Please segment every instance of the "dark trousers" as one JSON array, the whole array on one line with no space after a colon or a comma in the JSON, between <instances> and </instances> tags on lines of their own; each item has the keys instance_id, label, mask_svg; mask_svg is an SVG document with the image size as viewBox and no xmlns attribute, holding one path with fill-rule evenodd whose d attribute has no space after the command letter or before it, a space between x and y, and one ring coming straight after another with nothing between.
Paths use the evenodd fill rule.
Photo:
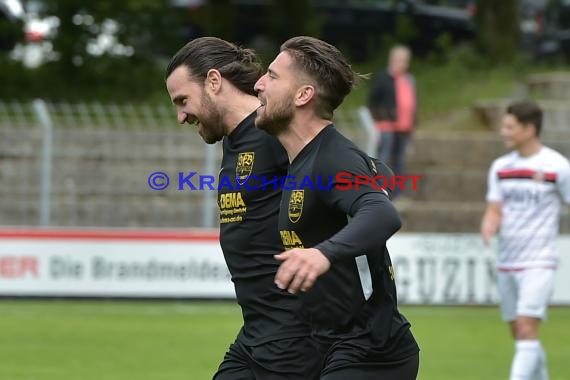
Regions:
<instances>
[{"instance_id":1,"label":"dark trousers","mask_svg":"<svg viewBox=\"0 0 570 380\"><path fill-rule=\"evenodd\" d=\"M343 367L337 369L329 372L321 376L320 380L416 380L419 368L419 354L415 354L403 362L397 364L385 365L380 365L372 363L364 363L356 365Z\"/></svg>"},{"instance_id":2,"label":"dark trousers","mask_svg":"<svg viewBox=\"0 0 570 380\"><path fill-rule=\"evenodd\" d=\"M240 342L238 338L230 347L216 374L213 376L213 380L318 380L322 365L322 361L317 344L310 337L300 337L273 341L253 347L247 346Z\"/></svg>"},{"instance_id":3,"label":"dark trousers","mask_svg":"<svg viewBox=\"0 0 570 380\"><path fill-rule=\"evenodd\" d=\"M411 132L380 132L380 141L378 147L377 157L382 161L391 167L395 175L404 175L406 150L411 137ZM402 191L397 185L392 195L396 196Z\"/></svg>"}]
</instances>

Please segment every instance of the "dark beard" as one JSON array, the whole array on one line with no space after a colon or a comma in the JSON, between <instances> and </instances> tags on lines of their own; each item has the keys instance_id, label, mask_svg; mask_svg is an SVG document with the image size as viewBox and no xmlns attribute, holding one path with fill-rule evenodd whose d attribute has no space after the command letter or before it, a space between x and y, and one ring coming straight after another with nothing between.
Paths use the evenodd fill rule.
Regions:
<instances>
[{"instance_id":1,"label":"dark beard","mask_svg":"<svg viewBox=\"0 0 570 380\"><path fill-rule=\"evenodd\" d=\"M200 122L202 125L202 133L199 132L200 135L207 144L213 144L221 140L225 135L225 129L222 122L223 116L216 106L209 95L204 91L202 98L203 115L207 115L200 118Z\"/></svg>"},{"instance_id":2,"label":"dark beard","mask_svg":"<svg viewBox=\"0 0 570 380\"><path fill-rule=\"evenodd\" d=\"M290 100L287 104L278 106L270 115L266 111L261 115L256 115L255 122L256 127L274 136L278 135L287 129L294 116L293 106L293 102Z\"/></svg>"}]
</instances>

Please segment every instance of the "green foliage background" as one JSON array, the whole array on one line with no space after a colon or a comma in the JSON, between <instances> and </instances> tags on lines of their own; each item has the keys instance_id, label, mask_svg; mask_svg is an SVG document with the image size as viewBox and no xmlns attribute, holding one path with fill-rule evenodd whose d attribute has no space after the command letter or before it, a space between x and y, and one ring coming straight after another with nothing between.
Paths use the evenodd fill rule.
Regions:
<instances>
[{"instance_id":1,"label":"green foliage background","mask_svg":"<svg viewBox=\"0 0 570 380\"><path fill-rule=\"evenodd\" d=\"M196 35L214 35L242 44L247 42L234 39L247 22L259 22L264 19L270 20L264 45L256 46L264 64L269 64L277 52L280 43L290 36L304 34L320 36L324 20L315 7L315 0L286 1L268 0L266 11L255 20L245 20L236 12L234 0L209 0L205 6L196 8L171 7L170 0L102 0L89 2L73 0L45 0L45 15L58 15L61 21L58 37L53 40L54 48L60 55L60 60L42 65L35 69L28 69L4 55L0 55L0 99L27 101L38 98L79 102L90 101L124 103L145 102L168 102L164 86L164 69L168 60L183 44ZM454 46L450 35L444 33L437 38L436 47L426 57L414 57L411 70L416 75L420 97L420 123L425 122L458 109L469 107L479 98L510 97L516 83L522 81L527 73L568 67L561 64L537 64L517 51L517 13L515 0L499 1L477 0L478 38L471 44ZM381 36L381 45L368 61L353 64L360 73L374 73L386 67L387 50L395 43L408 43L418 36L418 30L409 17L401 16L397 18L395 34ZM106 54L95 56L87 54L86 43L97 36L97 28L109 17L121 24L117 37L120 43L134 47L135 54L129 57ZM347 98L343 107L353 108L364 104L370 81L366 81ZM77 14L88 14L94 17L95 27L74 24L73 16ZM348 46L338 46L349 56ZM445 3L445 0L431 0L430 3Z\"/></svg>"}]
</instances>

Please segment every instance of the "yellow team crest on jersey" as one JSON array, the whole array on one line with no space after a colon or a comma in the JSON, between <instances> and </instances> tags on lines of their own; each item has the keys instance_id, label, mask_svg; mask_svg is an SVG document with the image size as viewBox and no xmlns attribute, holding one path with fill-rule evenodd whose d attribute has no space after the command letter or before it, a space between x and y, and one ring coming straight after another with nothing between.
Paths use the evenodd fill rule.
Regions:
<instances>
[{"instance_id":1,"label":"yellow team crest on jersey","mask_svg":"<svg viewBox=\"0 0 570 380\"><path fill-rule=\"evenodd\" d=\"M252 172L255 156L255 152L243 152L238 154L236 170L237 181L241 184L245 183L245 182Z\"/></svg>"},{"instance_id":2,"label":"yellow team crest on jersey","mask_svg":"<svg viewBox=\"0 0 570 380\"><path fill-rule=\"evenodd\" d=\"M293 190L290 198L288 210L288 215L291 222L295 223L299 221L302 214L303 205L304 201L304 190Z\"/></svg>"}]
</instances>

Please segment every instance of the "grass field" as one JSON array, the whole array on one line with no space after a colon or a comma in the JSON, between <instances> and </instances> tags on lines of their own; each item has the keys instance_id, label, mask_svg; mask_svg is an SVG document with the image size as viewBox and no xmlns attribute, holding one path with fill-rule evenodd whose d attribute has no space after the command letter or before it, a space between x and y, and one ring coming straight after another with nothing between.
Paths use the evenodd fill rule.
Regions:
<instances>
[{"instance_id":1,"label":"grass field","mask_svg":"<svg viewBox=\"0 0 570 380\"><path fill-rule=\"evenodd\" d=\"M210 379L229 343L233 340L241 321L239 310L233 303L167 302L67 301L21 301L1 300L0 305L0 380L139 380L182 379L191 380ZM402 311L412 322L414 332L422 348L420 376L421 380L476 380L507 379L513 346L496 308L456 307L402 307ZM542 328L542 339L548 354L551 380L570 379L570 308L551 308L548 322Z\"/></svg>"}]
</instances>

